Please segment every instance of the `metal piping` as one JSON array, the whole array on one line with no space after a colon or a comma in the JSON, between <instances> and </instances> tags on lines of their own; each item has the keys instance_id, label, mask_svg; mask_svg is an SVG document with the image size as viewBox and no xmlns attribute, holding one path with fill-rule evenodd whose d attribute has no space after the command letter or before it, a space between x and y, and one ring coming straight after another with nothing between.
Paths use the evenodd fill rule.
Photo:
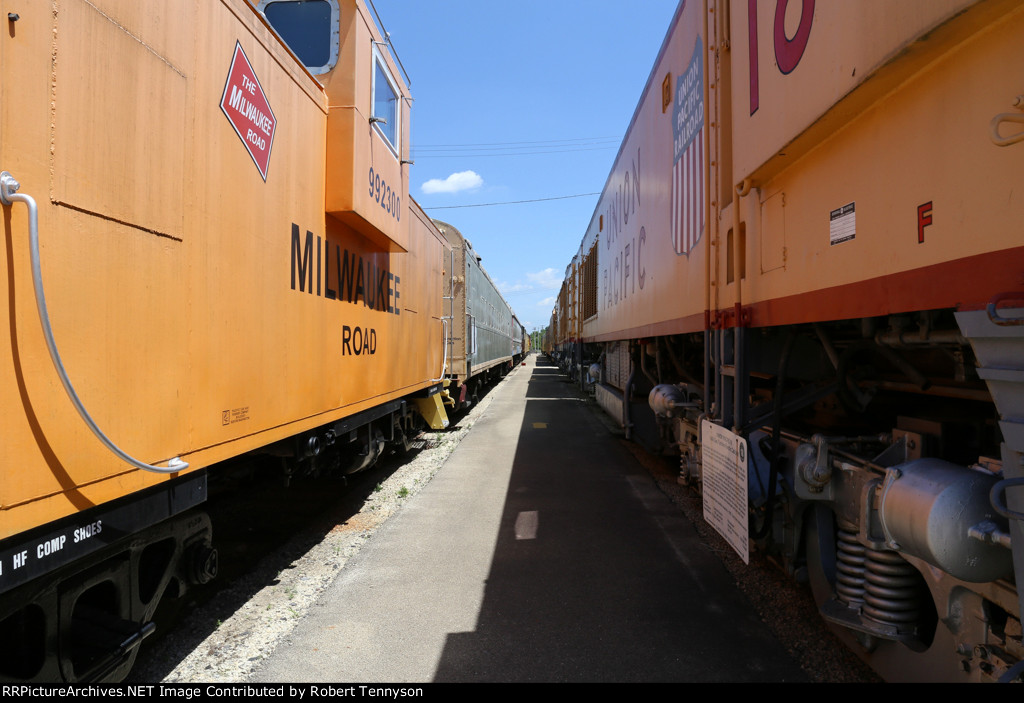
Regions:
<instances>
[{"instance_id":1,"label":"metal piping","mask_svg":"<svg viewBox=\"0 0 1024 703\"><path fill-rule=\"evenodd\" d=\"M655 337L655 359L656 373L659 384L663 376L662 372L661 349L660 338Z\"/></svg>"},{"instance_id":2,"label":"metal piping","mask_svg":"<svg viewBox=\"0 0 1024 703\"><path fill-rule=\"evenodd\" d=\"M443 356L441 372L439 378L430 380L433 382L439 382L444 380L445 374L447 368L448 350L451 343L448 322L450 319L454 325L454 297L455 275L454 267L455 255L454 248L450 252L450 290L449 303L451 315L445 318L443 309L441 318L443 335Z\"/></svg>"},{"instance_id":3,"label":"metal piping","mask_svg":"<svg viewBox=\"0 0 1024 703\"><path fill-rule=\"evenodd\" d=\"M636 367L631 363L631 369L630 374L627 380L623 394L623 421L625 433L625 439L631 439L631 429L633 425L630 414L630 398L635 378Z\"/></svg>"},{"instance_id":4,"label":"metal piping","mask_svg":"<svg viewBox=\"0 0 1024 703\"><path fill-rule=\"evenodd\" d=\"M783 412L783 396L786 379L785 375L794 341L796 336L791 332L787 336L780 356L776 381L775 395L773 399L774 407L771 446L769 485L766 495L766 508L765 519L760 529L754 532L751 536L755 539L762 539L771 533L774 516L775 492L780 471L781 423Z\"/></svg>"},{"instance_id":5,"label":"metal piping","mask_svg":"<svg viewBox=\"0 0 1024 703\"><path fill-rule=\"evenodd\" d=\"M710 368L711 360L711 353L710 349L711 343L711 331L706 328L703 333L703 352L704 360L703 369L704 373L703 394L703 408L706 414L710 412L711 374Z\"/></svg>"},{"instance_id":6,"label":"metal piping","mask_svg":"<svg viewBox=\"0 0 1024 703\"><path fill-rule=\"evenodd\" d=\"M839 365L839 356L827 334L823 327L820 323L814 323L813 327L830 361L834 369L838 369Z\"/></svg>"},{"instance_id":7,"label":"metal piping","mask_svg":"<svg viewBox=\"0 0 1024 703\"><path fill-rule=\"evenodd\" d=\"M641 369L643 373L651 383L653 387L659 384L659 380L652 376L647 367L646 359L647 353L646 355L645 345L639 345L639 351L641 363Z\"/></svg>"},{"instance_id":8,"label":"metal piping","mask_svg":"<svg viewBox=\"0 0 1024 703\"><path fill-rule=\"evenodd\" d=\"M904 346L934 344L967 345L969 340L956 330L930 330L922 335L919 331L911 331L892 331L876 333L874 339L877 344L889 346Z\"/></svg>"},{"instance_id":9,"label":"metal piping","mask_svg":"<svg viewBox=\"0 0 1024 703\"><path fill-rule=\"evenodd\" d=\"M9 206L16 202L22 202L27 206L29 213L29 227L32 273L38 313L49 353L59 377L69 398L83 420L101 442L113 453L125 462L141 470L164 474L177 473L188 468L189 464L178 457L170 458L167 467L154 466L136 459L122 450L102 432L85 408L78 396L67 374L56 346L44 296L38 237L38 218L36 201L30 196L16 193L21 186L10 173L5 171L0 174L0 202Z\"/></svg>"},{"instance_id":10,"label":"metal piping","mask_svg":"<svg viewBox=\"0 0 1024 703\"><path fill-rule=\"evenodd\" d=\"M664 344L669 358L679 377L688 384L698 387L703 393L703 384L687 372L673 349L669 339L665 337Z\"/></svg>"},{"instance_id":11,"label":"metal piping","mask_svg":"<svg viewBox=\"0 0 1024 703\"><path fill-rule=\"evenodd\" d=\"M386 43L395 59L405 78L407 87L411 88L411 79L399 57L395 48L391 41L389 32L385 29L378 12L375 7L372 0L367 0L373 12L379 27L384 37Z\"/></svg>"},{"instance_id":12,"label":"metal piping","mask_svg":"<svg viewBox=\"0 0 1024 703\"><path fill-rule=\"evenodd\" d=\"M910 381L922 391L928 390L932 383L919 371L889 347L876 344L874 341L864 340L853 345L846 349L841 357L837 371L837 375L840 381L840 394L849 393L855 397L860 394L853 388L846 388L847 374L852 360L859 351L869 351L874 352L889 362L905 375ZM866 405L865 399L857 398L861 405Z\"/></svg>"},{"instance_id":13,"label":"metal piping","mask_svg":"<svg viewBox=\"0 0 1024 703\"><path fill-rule=\"evenodd\" d=\"M444 381L445 372L447 367L449 331L448 330L448 320L442 317L441 319L444 344L443 345L444 350L441 371L439 377L435 379L431 379L431 382L440 382Z\"/></svg>"}]
</instances>

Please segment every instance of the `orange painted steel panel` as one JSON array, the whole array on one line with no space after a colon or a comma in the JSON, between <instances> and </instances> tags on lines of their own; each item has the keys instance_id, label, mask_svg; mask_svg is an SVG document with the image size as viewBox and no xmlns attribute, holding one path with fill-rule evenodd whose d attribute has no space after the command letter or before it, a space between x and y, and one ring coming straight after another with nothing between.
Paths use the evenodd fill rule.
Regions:
<instances>
[{"instance_id":1,"label":"orange painted steel panel","mask_svg":"<svg viewBox=\"0 0 1024 703\"><path fill-rule=\"evenodd\" d=\"M992 290L1005 291L1024 290L1024 246L977 255L845 285L754 303L749 306L750 324L756 326L795 324L811 319L849 319L929 309L950 308L961 310L981 310L989 300L978 297L978 284L983 281Z\"/></svg>"},{"instance_id":2,"label":"orange painted steel panel","mask_svg":"<svg viewBox=\"0 0 1024 703\"><path fill-rule=\"evenodd\" d=\"M888 287L882 281L906 279L915 270L941 271L962 260L1005 250L1020 269L1018 223L1024 215L1018 152L993 144L988 132L992 118L1010 107L1019 90L1019 38L1024 32L1024 10L1015 5L969 7L964 3L907 3L894 6L890 3L816 3L803 57L787 76L769 65L760 71L761 106L752 117L746 109L747 61L733 59L733 126L736 181L750 177L751 193L738 199L735 215L746 227L746 275L739 298L736 284L726 284L726 257L719 255L713 281L723 292L715 308L726 309L738 300L760 308L759 325L783 324L768 302L850 286L876 285L887 290L886 305L864 305L871 315L959 304L977 307L1013 283L1014 276L990 276L975 268L969 282L974 292L951 299L945 292L965 282L919 276L922 287ZM814 305L802 321L838 319L859 307L837 297ZM746 3L733 3L733 36L746 25ZM794 143L786 143L812 117L829 129L807 128ZM844 221L854 227L846 239L837 234ZM874 38L860 46L852 37ZM761 37L769 31L758 16ZM765 144L781 154L763 152Z\"/></svg>"},{"instance_id":3,"label":"orange painted steel panel","mask_svg":"<svg viewBox=\"0 0 1024 703\"><path fill-rule=\"evenodd\" d=\"M0 47L3 69L0 162L38 202L43 276L57 345L79 394L101 428L129 453L154 464L181 455L194 470L431 386L442 368L441 273L447 244L407 195L407 175L395 179L402 192L402 217L380 217L380 204L357 198L352 211L360 226L326 213L328 182L343 173L362 190L367 178L360 168L386 159L373 139L356 138L328 153L335 90L358 90L363 120L368 113L373 27L362 1L342 1L342 15L355 23L337 66L320 87L245 0L156 4L121 0L60 0L17 8L21 17ZM47 353L35 307L29 264L25 207L4 207L3 303L9 335L0 356L0 401L7 410L0 448L6 460L1 474L0 539L165 481L168 477L130 469L109 453L84 426L62 389ZM236 43L244 51L277 122L265 181L220 105Z\"/></svg>"},{"instance_id":4,"label":"orange painted steel panel","mask_svg":"<svg viewBox=\"0 0 1024 703\"><path fill-rule=\"evenodd\" d=\"M400 135L397 153L392 150L370 122L373 102L371 77L374 70L373 41L382 41L362 2L352 1L343 4L341 13L342 55L355 69L348 72L335 71L323 82L330 104L327 130L328 168L325 210L391 250L402 251L407 250L409 233L408 168L402 161L408 159L410 96L407 88L401 84L399 69L386 51L380 54L393 78L398 82L401 95L399 102Z\"/></svg>"},{"instance_id":5,"label":"orange painted steel panel","mask_svg":"<svg viewBox=\"0 0 1024 703\"><path fill-rule=\"evenodd\" d=\"M707 128L689 136L691 149L680 149L677 161L674 146L678 133L676 103L688 99L702 100L703 68L694 64L703 60L703 5L689 2L680 6L640 101L580 249L585 254L596 241L598 254L597 277L597 314L581 323L581 335L585 340L621 338L620 331L664 325L678 319L702 319L705 306L704 268L708 235L699 222L704 209L703 180ZM672 105L663 111L662 85L667 75L672 85ZM679 239L684 224L698 222L685 249Z\"/></svg>"},{"instance_id":6,"label":"orange painted steel panel","mask_svg":"<svg viewBox=\"0 0 1024 703\"><path fill-rule=\"evenodd\" d=\"M730 47L733 75L731 89L735 123L734 146L737 182L777 157L790 161L814 146L815 138L795 141L818 124L833 133L850 122L864 109L925 65L948 46L928 46L936 37L930 35L952 19L962 24L961 14L979 4L971 0L859 0L855 3L797 1L774 3L731 0L729 10L731 20Z\"/></svg>"},{"instance_id":7,"label":"orange painted steel panel","mask_svg":"<svg viewBox=\"0 0 1024 703\"><path fill-rule=\"evenodd\" d=\"M794 321L780 302L831 290L836 296L817 298L802 321L840 319L864 308L873 315L951 305L950 289L964 290L966 283L927 279L926 287L888 286L884 281L926 280L913 272L959 270L955 262L1003 251L1009 255L1001 274L972 278L973 293L954 296L956 306L979 307L1001 290L1019 288L1017 223L1024 217L1017 149L993 144L990 125L996 114L1011 112L1018 93L1019 38L1024 32L1024 7L1010 1L970 2L963 0L843 3L825 2L758 3L736 0L726 3L682 3L673 21L580 248L581 255L598 245L597 314L581 322L583 340L607 341L655 331L673 334L703 330L705 309L711 324L736 325L735 306L756 309L756 325L777 325ZM862 305L838 298L845 286L861 295L874 284L888 293ZM571 335L561 317L572 313L560 302L558 334ZM849 239L837 234L846 225L853 226Z\"/></svg>"}]
</instances>

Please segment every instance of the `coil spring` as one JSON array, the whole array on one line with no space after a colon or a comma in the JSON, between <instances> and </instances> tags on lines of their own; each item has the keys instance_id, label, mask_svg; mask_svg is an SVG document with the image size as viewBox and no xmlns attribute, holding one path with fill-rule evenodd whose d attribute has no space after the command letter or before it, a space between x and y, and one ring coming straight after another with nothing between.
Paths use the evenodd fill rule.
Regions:
<instances>
[{"instance_id":1,"label":"coil spring","mask_svg":"<svg viewBox=\"0 0 1024 703\"><path fill-rule=\"evenodd\" d=\"M864 602L865 586L865 558L866 548L858 542L854 533L838 528L836 592L840 600L854 607L858 607Z\"/></svg>"},{"instance_id":2,"label":"coil spring","mask_svg":"<svg viewBox=\"0 0 1024 703\"><path fill-rule=\"evenodd\" d=\"M839 528L838 533L837 558L837 579L836 588L839 599L853 607L860 607L863 614L879 622L897 626L912 624L920 620L924 611L924 582L918 571L895 552L870 549L857 542L855 533Z\"/></svg>"}]
</instances>

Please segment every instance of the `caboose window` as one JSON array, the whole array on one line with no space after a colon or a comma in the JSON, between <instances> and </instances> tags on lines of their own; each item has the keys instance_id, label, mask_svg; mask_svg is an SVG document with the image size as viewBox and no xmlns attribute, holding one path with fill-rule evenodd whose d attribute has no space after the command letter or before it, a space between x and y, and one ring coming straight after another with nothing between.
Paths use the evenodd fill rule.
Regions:
<instances>
[{"instance_id":1,"label":"caboose window","mask_svg":"<svg viewBox=\"0 0 1024 703\"><path fill-rule=\"evenodd\" d=\"M340 12L337 0L261 0L258 8L281 38L313 75L327 73L337 62L340 44Z\"/></svg>"},{"instance_id":2,"label":"caboose window","mask_svg":"<svg viewBox=\"0 0 1024 703\"><path fill-rule=\"evenodd\" d=\"M394 153L398 156L399 118L400 114L399 101L400 95L386 63L375 45L374 48L374 70L372 91L373 95L372 120L375 127L388 144Z\"/></svg>"}]
</instances>

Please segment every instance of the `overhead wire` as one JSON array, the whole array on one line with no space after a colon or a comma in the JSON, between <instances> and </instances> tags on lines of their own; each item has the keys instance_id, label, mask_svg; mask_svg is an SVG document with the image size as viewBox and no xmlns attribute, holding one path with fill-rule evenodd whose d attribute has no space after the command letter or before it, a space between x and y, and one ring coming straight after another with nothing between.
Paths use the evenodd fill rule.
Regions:
<instances>
[{"instance_id":1,"label":"overhead wire","mask_svg":"<svg viewBox=\"0 0 1024 703\"><path fill-rule=\"evenodd\" d=\"M418 148L438 148L461 147L496 146L527 145L559 144L566 142L593 141L617 140L620 141L622 137L589 137L585 138L574 138L555 140L524 141L508 142L473 143L455 144L432 144L422 145Z\"/></svg>"},{"instance_id":2,"label":"overhead wire","mask_svg":"<svg viewBox=\"0 0 1024 703\"><path fill-rule=\"evenodd\" d=\"M487 203L464 205L444 206L422 207L423 210L450 209L455 209L492 206L518 204L540 202L558 200L600 195L599 191L591 193L587 193L535 199Z\"/></svg>"},{"instance_id":3,"label":"overhead wire","mask_svg":"<svg viewBox=\"0 0 1024 703\"><path fill-rule=\"evenodd\" d=\"M620 137L606 137L590 137L549 140L452 144L430 144L412 148L417 159L462 156L482 157L489 156L518 156L552 154L580 151L591 151L618 148ZM600 195L598 192L543 198L463 205L424 207L423 210L456 209L534 203ZM422 151L464 150L451 153L433 153L423 154ZM545 151L515 151L522 148L529 149L541 148ZM609 142L608 146L594 146L603 142ZM555 147L580 147L561 149ZM489 151L500 153L482 153Z\"/></svg>"},{"instance_id":4,"label":"overhead wire","mask_svg":"<svg viewBox=\"0 0 1024 703\"><path fill-rule=\"evenodd\" d=\"M413 155L417 160L431 158L458 158L471 157L476 158L516 156L541 155L591 151L609 150L617 148L618 144L613 146L573 149L540 151L495 153L465 152L452 153L422 154L415 151Z\"/></svg>"},{"instance_id":5,"label":"overhead wire","mask_svg":"<svg viewBox=\"0 0 1024 703\"><path fill-rule=\"evenodd\" d=\"M581 151L610 150L617 147L620 142L620 137L589 137L554 140L453 144L432 144L413 146L412 150L416 158L507 156L519 156L553 154Z\"/></svg>"}]
</instances>

